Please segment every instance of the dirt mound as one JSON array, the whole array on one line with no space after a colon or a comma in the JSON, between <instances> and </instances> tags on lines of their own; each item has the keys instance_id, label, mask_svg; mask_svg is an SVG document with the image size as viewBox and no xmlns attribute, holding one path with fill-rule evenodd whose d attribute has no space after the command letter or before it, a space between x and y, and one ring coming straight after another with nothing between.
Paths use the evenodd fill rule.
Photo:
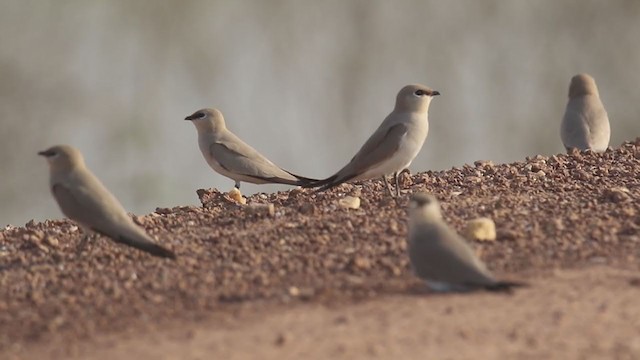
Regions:
<instances>
[{"instance_id":1,"label":"dirt mound","mask_svg":"<svg viewBox=\"0 0 640 360\"><path fill-rule=\"evenodd\" d=\"M361 184L346 184L322 193L299 189L271 194L259 194L249 197L247 206L239 205L217 190L198 190L203 207L177 207L134 218L160 243L175 250L178 261L161 260L101 238L78 253L78 245L82 235L73 223L62 219L28 224L24 227L8 227L0 232L0 334L0 350L5 351L48 340L75 341L99 334L138 329L153 329L173 321L196 321L250 307L256 311L304 302L338 306L390 294L415 293L422 285L411 275L406 254L406 208L409 193L426 190L441 199L445 219L460 231L466 221L480 216L492 218L497 225L497 240L473 243L490 268L503 277L526 281L528 276L554 268L577 267L586 264L612 264L624 267L636 266L640 239L640 215L638 211L640 160L640 139L601 154L576 152L548 157L537 156L518 163L495 165L486 160L445 171L402 175L403 196L397 201L389 197L381 181L368 181ZM357 209L344 208L338 200L346 196L358 197L362 201ZM251 204L274 204L274 213Z\"/></svg>"}]
</instances>

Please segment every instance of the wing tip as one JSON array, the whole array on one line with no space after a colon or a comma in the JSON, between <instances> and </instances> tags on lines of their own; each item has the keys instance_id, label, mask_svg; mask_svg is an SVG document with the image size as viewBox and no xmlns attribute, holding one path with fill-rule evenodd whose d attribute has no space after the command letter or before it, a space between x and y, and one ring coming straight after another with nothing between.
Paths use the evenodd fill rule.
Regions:
<instances>
[{"instance_id":1,"label":"wing tip","mask_svg":"<svg viewBox=\"0 0 640 360\"><path fill-rule=\"evenodd\" d=\"M304 185L300 185L304 188L318 188L315 192L320 192L324 191L341 184L349 179L343 180L336 180L338 175L333 175L333 176Z\"/></svg>"},{"instance_id":2,"label":"wing tip","mask_svg":"<svg viewBox=\"0 0 640 360\"><path fill-rule=\"evenodd\" d=\"M151 254L156 256L173 260L176 260L177 258L176 254L172 251L158 245L155 246L157 246L156 250L152 253Z\"/></svg>"},{"instance_id":3,"label":"wing tip","mask_svg":"<svg viewBox=\"0 0 640 360\"><path fill-rule=\"evenodd\" d=\"M120 235L118 242L122 243L157 257L166 258L176 260L177 258L174 252L162 246L150 241L146 240L143 242L139 241L135 241L129 238Z\"/></svg>"},{"instance_id":4,"label":"wing tip","mask_svg":"<svg viewBox=\"0 0 640 360\"><path fill-rule=\"evenodd\" d=\"M315 179L302 176L296 174L284 169L281 170L285 171L288 174L296 178L296 185L304 187L307 185L315 183L321 180Z\"/></svg>"},{"instance_id":5,"label":"wing tip","mask_svg":"<svg viewBox=\"0 0 640 360\"><path fill-rule=\"evenodd\" d=\"M150 246L142 248L137 248L144 251L154 256L169 259L174 260L178 259L174 252L161 246L157 244L151 244Z\"/></svg>"}]
</instances>

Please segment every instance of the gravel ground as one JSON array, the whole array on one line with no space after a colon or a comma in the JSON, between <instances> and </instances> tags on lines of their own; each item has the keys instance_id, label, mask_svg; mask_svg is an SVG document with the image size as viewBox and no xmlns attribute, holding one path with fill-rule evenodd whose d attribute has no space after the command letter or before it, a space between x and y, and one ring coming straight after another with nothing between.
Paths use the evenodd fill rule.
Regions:
<instances>
[{"instance_id":1,"label":"gravel ground","mask_svg":"<svg viewBox=\"0 0 640 360\"><path fill-rule=\"evenodd\" d=\"M294 343L283 326L289 324L294 339L306 338L297 344L313 349L315 343L303 335L323 337L317 359L342 354L349 358L406 355L411 343L436 344L420 352L443 358L466 358L466 354L477 354L475 358L518 357L586 358L593 356L640 358L640 323L640 303L623 299L636 299L640 293L640 215L638 211L640 159L640 139L601 154L575 152L548 157L538 156L516 163L495 165L488 160L445 171L402 175L403 196L397 201L389 197L381 181L347 184L323 193L298 189L272 194L257 194L247 199L249 205L240 205L216 190L197 190L203 207L177 207L134 218L161 243L176 251L178 261L158 259L100 238L79 251L80 231L71 221L53 220L0 230L0 352L11 358L101 357L94 349L130 349L116 357L161 358L152 354L163 348L166 358L203 358L222 353L225 358L250 358L258 352L265 357L285 354L282 347L270 353L265 348ZM410 192L430 191L441 200L445 219L461 232L466 221L482 216L493 218L497 227L497 240L472 243L478 253L500 277L531 283L511 296L481 293L437 296L428 292L410 273L406 251L406 209ZM575 309L599 310L588 306L592 280L598 301L616 308L593 320L620 327L616 332L594 332L577 322L562 333L554 322L535 320L535 309L549 309L568 297L576 301ZM532 335L509 346L479 352L496 334L496 342L516 326L513 319L530 319L539 326L539 338ZM326 318L357 314L346 332L355 346L340 352L340 336L332 343L315 327L330 327ZM539 352L524 351L550 337L546 333L615 344L580 353L580 342L568 341L565 345ZM446 324L446 333L422 331L429 341L383 342L403 335L412 340L410 326L433 329ZM469 313L483 312L483 317L461 316L457 322L442 314L449 302ZM361 198L359 209L343 208L338 201L348 195ZM265 341L242 347L242 335L258 337L261 330ZM239 347L207 347L214 335ZM388 324L368 325L363 308L371 317L384 316ZM199 353L186 352L187 345L194 346L193 336L201 340ZM466 326L481 339L460 337ZM483 334L482 321L488 321L497 330ZM572 282L557 274L558 268L573 274ZM422 317L414 318L406 309L420 308ZM377 345L370 352L364 345L368 340ZM578 290L571 288L573 281L581 283ZM260 204L274 204L273 212ZM372 331L358 341L358 333ZM605 335L624 340L619 344ZM401 334L387 332L391 326ZM300 355L306 348L294 347Z\"/></svg>"}]
</instances>

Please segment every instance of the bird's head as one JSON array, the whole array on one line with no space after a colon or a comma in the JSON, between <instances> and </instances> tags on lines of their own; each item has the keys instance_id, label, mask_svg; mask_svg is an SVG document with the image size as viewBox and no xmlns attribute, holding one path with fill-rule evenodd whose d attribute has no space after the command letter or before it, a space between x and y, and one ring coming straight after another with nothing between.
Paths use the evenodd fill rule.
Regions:
<instances>
[{"instance_id":1,"label":"bird's head","mask_svg":"<svg viewBox=\"0 0 640 360\"><path fill-rule=\"evenodd\" d=\"M84 166L84 158L79 150L69 145L57 145L51 147L46 150L38 152L38 155L45 157L52 171L59 171L72 169L77 167Z\"/></svg>"},{"instance_id":2,"label":"bird's head","mask_svg":"<svg viewBox=\"0 0 640 360\"><path fill-rule=\"evenodd\" d=\"M409 204L409 213L412 221L418 220L425 221L425 220L432 221L436 221L442 219L442 217L439 203L435 196L427 193L417 193L412 195Z\"/></svg>"},{"instance_id":3,"label":"bird's head","mask_svg":"<svg viewBox=\"0 0 640 360\"><path fill-rule=\"evenodd\" d=\"M408 85L402 88L398 94L396 100L395 111L406 112L427 112L430 103L433 97L441 94L439 92L423 85L417 84L411 84L413 85Z\"/></svg>"},{"instance_id":4,"label":"bird's head","mask_svg":"<svg viewBox=\"0 0 640 360\"><path fill-rule=\"evenodd\" d=\"M594 78L588 74L582 73L583 74L578 74L572 77L569 89L569 99L588 95L592 95L599 96L599 94Z\"/></svg>"},{"instance_id":5,"label":"bird's head","mask_svg":"<svg viewBox=\"0 0 640 360\"><path fill-rule=\"evenodd\" d=\"M208 108L199 110L188 116L184 119L192 122L196 127L199 133L202 132L216 132L225 129L225 123L224 118L221 112L214 108Z\"/></svg>"}]
</instances>

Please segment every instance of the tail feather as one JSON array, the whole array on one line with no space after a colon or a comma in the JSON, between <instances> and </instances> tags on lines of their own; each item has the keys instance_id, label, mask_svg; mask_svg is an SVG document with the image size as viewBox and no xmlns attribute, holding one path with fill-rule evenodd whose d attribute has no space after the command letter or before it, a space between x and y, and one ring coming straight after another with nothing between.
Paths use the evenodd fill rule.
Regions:
<instances>
[{"instance_id":1,"label":"tail feather","mask_svg":"<svg viewBox=\"0 0 640 360\"><path fill-rule=\"evenodd\" d=\"M317 180L313 179L309 179L302 177L296 177L296 180L294 180L283 178L278 177L262 178L254 177L257 179L268 182L269 183L279 184L283 184L297 186L301 186L303 187L308 184L312 183ZM296 176L294 175L292 174L292 176Z\"/></svg>"},{"instance_id":2,"label":"tail feather","mask_svg":"<svg viewBox=\"0 0 640 360\"><path fill-rule=\"evenodd\" d=\"M165 258L176 259L175 253L145 238L149 236L143 230L135 225L131 225L134 227L128 227L124 229L124 233L128 231L129 235L121 235L111 236L114 233L102 231L96 228L90 228L95 232L114 240L115 241L122 244L139 249L152 255Z\"/></svg>"},{"instance_id":3,"label":"tail feather","mask_svg":"<svg viewBox=\"0 0 640 360\"><path fill-rule=\"evenodd\" d=\"M268 177L250 176L256 179L261 181L265 181L269 183L275 183L305 187L307 185L318 181L318 180L297 175L286 170L282 169L281 170L295 178L295 180L276 176L272 177Z\"/></svg>"},{"instance_id":4,"label":"tail feather","mask_svg":"<svg viewBox=\"0 0 640 360\"><path fill-rule=\"evenodd\" d=\"M320 181L317 179L315 179L302 176L292 173L286 170L283 170L297 179L298 179L298 184L296 185L300 186L305 187L305 185L311 184Z\"/></svg>"},{"instance_id":5,"label":"tail feather","mask_svg":"<svg viewBox=\"0 0 640 360\"><path fill-rule=\"evenodd\" d=\"M304 188L316 188L324 185L332 181L335 177L336 176L334 176L328 178L311 182L301 185Z\"/></svg>"},{"instance_id":6,"label":"tail feather","mask_svg":"<svg viewBox=\"0 0 640 360\"><path fill-rule=\"evenodd\" d=\"M338 179L338 175L334 175L325 179L314 182L307 185L303 185L302 187L313 188L318 188L315 192L321 192L327 190L331 188L339 185L352 179L353 177L342 178Z\"/></svg>"},{"instance_id":7,"label":"tail feather","mask_svg":"<svg viewBox=\"0 0 640 360\"><path fill-rule=\"evenodd\" d=\"M345 181L332 181L320 186L316 191L316 192L320 192L325 191L339 185L343 183Z\"/></svg>"},{"instance_id":8,"label":"tail feather","mask_svg":"<svg viewBox=\"0 0 640 360\"><path fill-rule=\"evenodd\" d=\"M319 185L321 186L317 191L317 192L324 191L342 184L346 182L351 180L357 176L355 175L338 178L338 175L335 175L327 179L328 181L324 184Z\"/></svg>"},{"instance_id":9,"label":"tail feather","mask_svg":"<svg viewBox=\"0 0 640 360\"><path fill-rule=\"evenodd\" d=\"M485 289L489 291L502 292L511 292L513 288L520 287L527 287L528 285L527 283L519 282L500 281L493 284L484 287Z\"/></svg>"},{"instance_id":10,"label":"tail feather","mask_svg":"<svg viewBox=\"0 0 640 360\"><path fill-rule=\"evenodd\" d=\"M138 239L133 239L125 236L121 236L114 240L120 243L133 247L150 254L158 257L167 258L175 260L176 258L175 253L159 245L149 241Z\"/></svg>"}]
</instances>

